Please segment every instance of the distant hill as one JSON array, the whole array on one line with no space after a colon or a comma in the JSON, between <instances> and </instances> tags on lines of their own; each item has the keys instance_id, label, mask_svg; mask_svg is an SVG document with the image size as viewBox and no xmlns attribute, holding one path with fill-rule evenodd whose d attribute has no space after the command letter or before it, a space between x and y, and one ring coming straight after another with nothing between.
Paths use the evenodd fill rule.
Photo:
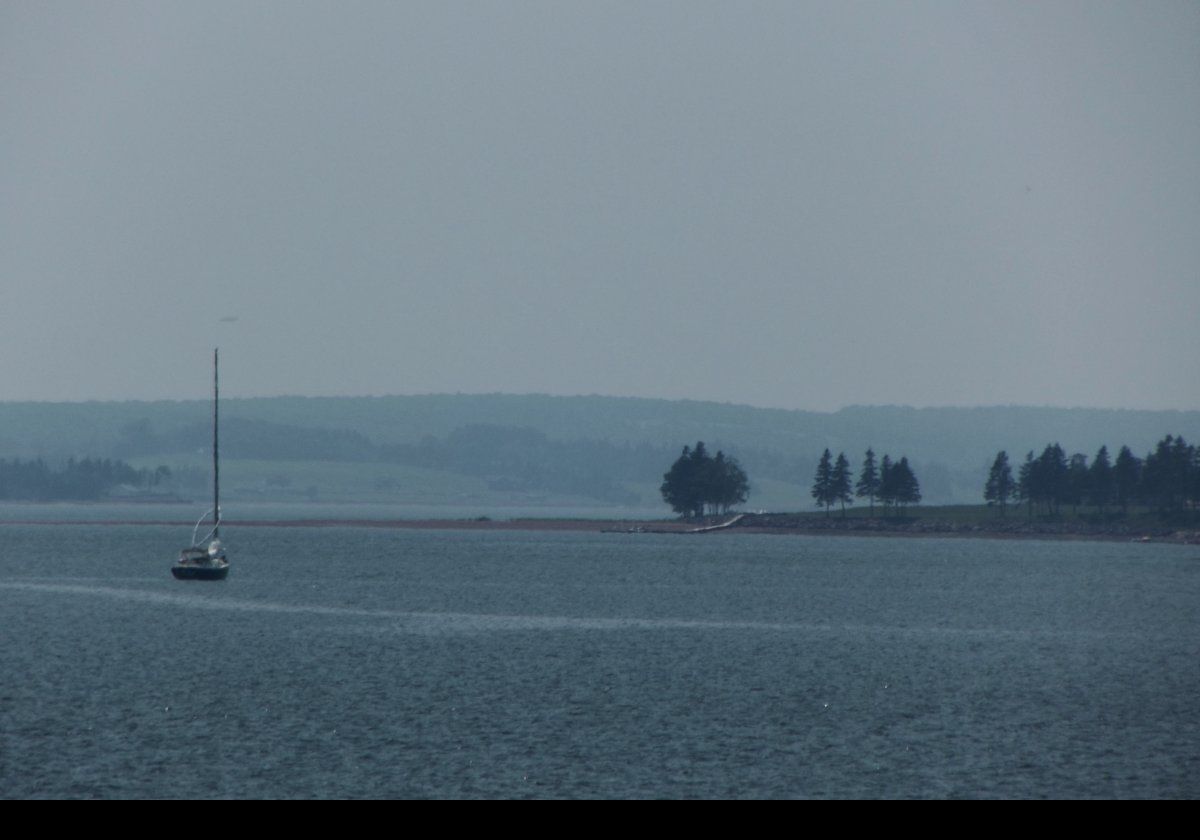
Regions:
<instances>
[{"instance_id":1,"label":"distant hill","mask_svg":"<svg viewBox=\"0 0 1200 840\"><path fill-rule=\"evenodd\" d=\"M934 408L856 406L829 413L767 409L721 403L624 398L494 394L329 398L282 397L223 400L223 451L229 460L262 463L391 464L483 481L495 495L538 492L610 503L658 505L657 485L683 445L700 440L741 460L754 489L747 507L811 508L808 488L822 450L845 451L856 471L866 448L910 459L928 503L978 503L988 467L999 449L1007 450L1013 463L1053 442L1091 457L1099 447L1128 445L1141 456L1167 433L1200 440L1200 412L1038 408L1034 407ZM208 401L161 401L153 402L0 403L0 458L106 457L169 463L189 459L201 470L210 438ZM384 492L388 482L372 469L371 493ZM320 471L309 467L306 487L320 487Z\"/></svg>"}]
</instances>

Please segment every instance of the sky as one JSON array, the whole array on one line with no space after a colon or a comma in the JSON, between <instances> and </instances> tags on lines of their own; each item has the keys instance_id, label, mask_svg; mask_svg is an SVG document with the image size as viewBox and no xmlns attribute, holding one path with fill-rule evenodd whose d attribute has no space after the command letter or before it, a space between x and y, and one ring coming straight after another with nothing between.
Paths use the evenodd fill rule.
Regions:
<instances>
[{"instance_id":1,"label":"sky","mask_svg":"<svg viewBox=\"0 0 1200 840\"><path fill-rule=\"evenodd\" d=\"M265 2L1 2L0 24L0 402L205 398L211 347L221 345L223 396L479 393L593 394L708 400L824 412L848 405L1033 405L1200 410L1200 4L1193 2L664 2Z\"/></svg>"}]
</instances>

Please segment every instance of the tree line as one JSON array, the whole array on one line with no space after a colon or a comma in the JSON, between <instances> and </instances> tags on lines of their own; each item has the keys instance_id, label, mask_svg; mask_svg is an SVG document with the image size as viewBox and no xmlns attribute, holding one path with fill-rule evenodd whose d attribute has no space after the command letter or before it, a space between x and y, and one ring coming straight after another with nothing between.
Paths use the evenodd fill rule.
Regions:
<instances>
[{"instance_id":1,"label":"tree line","mask_svg":"<svg viewBox=\"0 0 1200 840\"><path fill-rule=\"evenodd\" d=\"M878 463L873 450L868 447L856 485L853 481L849 462L844 453L840 453L835 461L827 448L824 452L817 467L812 493L817 505L825 508L827 517L835 504L840 504L844 516L846 504L852 504L855 497L868 499L872 516L876 502L882 504L885 510L902 510L909 505L919 503L921 498L919 483L906 457L894 463L886 453ZM749 492L749 480L737 460L718 451L715 457L710 455L701 440L694 448L685 446L681 454L664 476L660 491L665 502L683 516L700 518L706 514L727 513L732 506L745 502Z\"/></svg>"},{"instance_id":2,"label":"tree line","mask_svg":"<svg viewBox=\"0 0 1200 840\"><path fill-rule=\"evenodd\" d=\"M839 504L844 517L846 504L853 504L855 497L869 500L870 515L874 516L874 505L878 500L886 510L901 511L911 504L918 504L921 499L919 483L906 457L894 463L886 453L877 466L873 449L867 448L856 484L852 485L852 477L849 462L844 453L839 453L835 461L829 449L825 449L817 467L811 493L818 507L824 507L828 517L834 504Z\"/></svg>"},{"instance_id":3,"label":"tree line","mask_svg":"<svg viewBox=\"0 0 1200 840\"><path fill-rule=\"evenodd\" d=\"M170 469L161 465L154 470L136 469L121 460L83 458L79 461L72 458L60 469L53 469L41 459L26 461L0 459L0 499L27 501L84 501L102 499L117 485L152 488L170 477Z\"/></svg>"},{"instance_id":4,"label":"tree line","mask_svg":"<svg viewBox=\"0 0 1200 840\"><path fill-rule=\"evenodd\" d=\"M732 506L743 502L748 498L749 484L747 476L736 460L718 451L715 457L709 455L703 441L698 441L694 449L684 446L682 453L664 476L660 491L663 499L676 512L689 517L702 517L707 513L727 513Z\"/></svg>"},{"instance_id":5,"label":"tree line","mask_svg":"<svg viewBox=\"0 0 1200 840\"><path fill-rule=\"evenodd\" d=\"M1047 515L1058 515L1065 504L1077 511L1081 505L1091 506L1103 515L1112 507L1126 513L1131 504L1153 507L1162 513L1178 512L1200 501L1200 449L1187 443L1183 438L1167 434L1143 459L1134 455L1128 446L1121 447L1115 460L1111 460L1106 446L1102 446L1090 462L1085 454L1075 453L1068 457L1058 443L1048 444L1037 458L1030 450L1014 478L1006 451L1000 451L993 462L984 489L984 498L988 505L998 507L1003 516L1009 503L1025 504L1031 518L1038 510Z\"/></svg>"}]
</instances>

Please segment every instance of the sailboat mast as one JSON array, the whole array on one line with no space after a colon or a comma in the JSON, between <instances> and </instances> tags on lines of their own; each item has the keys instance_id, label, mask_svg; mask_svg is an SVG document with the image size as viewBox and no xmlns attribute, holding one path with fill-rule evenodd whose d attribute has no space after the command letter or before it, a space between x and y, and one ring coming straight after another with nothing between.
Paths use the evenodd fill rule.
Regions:
<instances>
[{"instance_id":1,"label":"sailboat mast","mask_svg":"<svg viewBox=\"0 0 1200 840\"><path fill-rule=\"evenodd\" d=\"M217 539L219 535L220 512L219 507L219 460L218 437L218 411L219 393L218 370L218 348L214 348L214 391L213 414L213 473L214 477L213 498L213 538Z\"/></svg>"}]
</instances>

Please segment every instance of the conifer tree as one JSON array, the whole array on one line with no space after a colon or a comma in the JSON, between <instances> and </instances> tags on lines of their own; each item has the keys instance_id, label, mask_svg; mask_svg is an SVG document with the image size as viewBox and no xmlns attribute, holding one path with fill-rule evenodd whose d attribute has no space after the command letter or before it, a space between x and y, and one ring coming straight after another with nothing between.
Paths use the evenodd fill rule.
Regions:
<instances>
[{"instance_id":1,"label":"conifer tree","mask_svg":"<svg viewBox=\"0 0 1200 840\"><path fill-rule=\"evenodd\" d=\"M1188 482L1188 496L1195 510L1200 504L1200 446L1194 446L1192 450L1192 455L1188 473L1189 477Z\"/></svg>"},{"instance_id":2,"label":"conifer tree","mask_svg":"<svg viewBox=\"0 0 1200 840\"><path fill-rule=\"evenodd\" d=\"M1031 482L1034 501L1045 501L1048 513L1058 514L1061 502L1067 497L1067 479L1068 465L1065 453L1059 443L1048 445L1035 463Z\"/></svg>"},{"instance_id":3,"label":"conifer tree","mask_svg":"<svg viewBox=\"0 0 1200 840\"><path fill-rule=\"evenodd\" d=\"M711 466L710 498L715 512L728 513L731 507L745 501L749 492L749 483L746 475L735 458L726 456L719 450Z\"/></svg>"},{"instance_id":4,"label":"conifer tree","mask_svg":"<svg viewBox=\"0 0 1200 840\"><path fill-rule=\"evenodd\" d=\"M1088 485L1088 502L1097 508L1101 514L1112 500L1114 492L1114 477L1106 446L1101 446L1089 470Z\"/></svg>"},{"instance_id":5,"label":"conifer tree","mask_svg":"<svg viewBox=\"0 0 1200 840\"><path fill-rule=\"evenodd\" d=\"M1141 479L1141 462L1131 451L1128 446L1122 446L1115 461L1113 471L1113 480L1115 501L1121 508L1123 514L1127 513L1129 504L1136 499Z\"/></svg>"},{"instance_id":6,"label":"conifer tree","mask_svg":"<svg viewBox=\"0 0 1200 840\"><path fill-rule=\"evenodd\" d=\"M1016 489L1006 451L1002 450L998 453L989 473L985 488L984 496L989 506L998 504L1003 518L1009 500L1014 497Z\"/></svg>"},{"instance_id":7,"label":"conifer tree","mask_svg":"<svg viewBox=\"0 0 1200 840\"><path fill-rule=\"evenodd\" d=\"M896 501L903 506L910 504L918 504L921 499L918 481L909 464L906 457L902 457L900 461L893 469L896 487Z\"/></svg>"},{"instance_id":8,"label":"conifer tree","mask_svg":"<svg viewBox=\"0 0 1200 840\"><path fill-rule=\"evenodd\" d=\"M884 453L880 468L880 481L878 493L878 497L884 507L885 511L896 502L896 490L894 473L894 468L888 455Z\"/></svg>"},{"instance_id":9,"label":"conifer tree","mask_svg":"<svg viewBox=\"0 0 1200 840\"><path fill-rule=\"evenodd\" d=\"M879 493L880 483L880 477L875 461L875 455L870 447L866 452L858 481L856 487L856 495L860 498L868 498L870 506L870 516L873 516L873 508L874 502Z\"/></svg>"},{"instance_id":10,"label":"conifer tree","mask_svg":"<svg viewBox=\"0 0 1200 840\"><path fill-rule=\"evenodd\" d=\"M830 508L834 500L833 491L833 474L832 457L829 449L825 449L817 468L811 493L817 505L825 507L827 517L830 512Z\"/></svg>"},{"instance_id":11,"label":"conifer tree","mask_svg":"<svg viewBox=\"0 0 1200 840\"><path fill-rule=\"evenodd\" d=\"M1031 449L1027 454L1026 458L1019 470L1017 488L1017 500L1027 503L1027 516L1032 520L1034 503L1034 491L1036 463Z\"/></svg>"},{"instance_id":12,"label":"conifer tree","mask_svg":"<svg viewBox=\"0 0 1200 840\"><path fill-rule=\"evenodd\" d=\"M675 511L685 516L694 515L696 510L697 494L694 482L694 462L690 447L685 445L680 456L665 475L660 491L664 500Z\"/></svg>"},{"instance_id":13,"label":"conifer tree","mask_svg":"<svg viewBox=\"0 0 1200 840\"><path fill-rule=\"evenodd\" d=\"M1072 505L1074 513L1078 514L1078 506L1084 501L1088 494L1088 484L1090 473L1086 455L1079 453L1074 453L1068 461L1064 481L1062 498L1063 502Z\"/></svg>"},{"instance_id":14,"label":"conifer tree","mask_svg":"<svg viewBox=\"0 0 1200 840\"><path fill-rule=\"evenodd\" d=\"M1167 435L1144 460L1142 470L1143 497L1156 504L1161 512L1182 509L1187 499L1190 482L1189 475L1195 449L1188 445L1182 437Z\"/></svg>"},{"instance_id":15,"label":"conifer tree","mask_svg":"<svg viewBox=\"0 0 1200 840\"><path fill-rule=\"evenodd\" d=\"M719 451L715 458L709 456L703 442L698 442L693 450L685 445L680 456L664 476L660 491L664 500L677 512L686 517L703 517L707 509L714 513L729 510L731 506L745 501L749 492L749 483L746 475L736 460Z\"/></svg>"},{"instance_id":16,"label":"conifer tree","mask_svg":"<svg viewBox=\"0 0 1200 840\"><path fill-rule=\"evenodd\" d=\"M839 453L831 475L831 486L832 500L840 502L842 517L845 517L845 506L847 502L852 503L852 488L850 466L844 453Z\"/></svg>"}]
</instances>

